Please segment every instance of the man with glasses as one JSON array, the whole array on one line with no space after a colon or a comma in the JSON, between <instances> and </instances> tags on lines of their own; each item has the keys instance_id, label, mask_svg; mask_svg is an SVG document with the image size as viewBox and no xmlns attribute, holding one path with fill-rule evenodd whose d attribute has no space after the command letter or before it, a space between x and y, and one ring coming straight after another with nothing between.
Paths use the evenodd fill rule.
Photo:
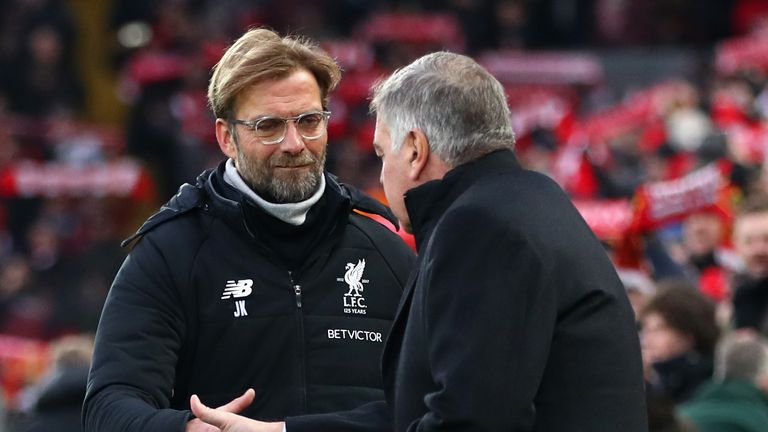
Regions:
<instances>
[{"instance_id":1,"label":"man with glasses","mask_svg":"<svg viewBox=\"0 0 768 432\"><path fill-rule=\"evenodd\" d=\"M414 256L396 234L356 211L375 213L396 222L391 213L382 205L324 172L327 144L328 96L340 79L340 70L332 59L306 40L279 36L270 30L251 29L232 45L214 69L208 93L218 143L227 160L200 175L194 185L184 184L178 193L125 242L134 246L114 281L101 316L83 413L86 431L218 431L190 415L189 396L197 393L210 402L231 411L262 420L280 420L287 416L347 409L383 398L379 359Z\"/></svg>"}]
</instances>

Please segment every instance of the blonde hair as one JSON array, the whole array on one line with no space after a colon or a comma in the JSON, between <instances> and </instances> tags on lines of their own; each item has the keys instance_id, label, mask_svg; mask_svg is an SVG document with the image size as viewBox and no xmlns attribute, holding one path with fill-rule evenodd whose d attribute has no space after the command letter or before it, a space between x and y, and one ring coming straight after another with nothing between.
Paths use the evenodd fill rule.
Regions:
<instances>
[{"instance_id":1,"label":"blonde hair","mask_svg":"<svg viewBox=\"0 0 768 432\"><path fill-rule=\"evenodd\" d=\"M337 85L341 77L341 71L336 62L315 43L305 37L291 36L281 37L273 31L265 28L254 28L249 30L228 48L221 59L214 67L208 90L208 103L217 118L225 118L231 116L236 97L240 92L256 83L285 77L298 69L306 69L314 76L319 85L323 107L327 107L328 95Z\"/></svg>"}]
</instances>

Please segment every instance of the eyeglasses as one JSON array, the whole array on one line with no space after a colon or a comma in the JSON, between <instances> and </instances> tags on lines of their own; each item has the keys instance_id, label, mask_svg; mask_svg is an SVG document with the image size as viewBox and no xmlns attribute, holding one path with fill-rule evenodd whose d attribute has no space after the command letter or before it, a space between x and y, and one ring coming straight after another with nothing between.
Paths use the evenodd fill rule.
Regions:
<instances>
[{"instance_id":1,"label":"eyeglasses","mask_svg":"<svg viewBox=\"0 0 768 432\"><path fill-rule=\"evenodd\" d=\"M288 121L294 121L299 133L304 139L311 140L318 139L326 132L328 120L331 114L331 111L311 111L292 117L263 116L254 120L247 120L231 119L227 121L231 124L238 124L246 126L249 131L265 145L272 145L280 143L284 140L288 126Z\"/></svg>"}]
</instances>

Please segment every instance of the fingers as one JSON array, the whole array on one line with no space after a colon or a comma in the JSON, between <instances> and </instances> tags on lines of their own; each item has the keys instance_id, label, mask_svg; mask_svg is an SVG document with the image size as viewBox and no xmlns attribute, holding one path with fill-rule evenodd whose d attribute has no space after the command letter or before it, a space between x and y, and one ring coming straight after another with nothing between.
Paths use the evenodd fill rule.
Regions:
<instances>
[{"instance_id":1,"label":"fingers","mask_svg":"<svg viewBox=\"0 0 768 432\"><path fill-rule=\"evenodd\" d=\"M196 417L208 424L221 428L225 427L226 421L226 413L217 411L206 406L201 402L197 395L192 395L190 399L190 404L192 411Z\"/></svg>"},{"instance_id":2,"label":"fingers","mask_svg":"<svg viewBox=\"0 0 768 432\"><path fill-rule=\"evenodd\" d=\"M256 392L252 389L248 389L244 394L226 404L221 406L217 409L213 409L208 407L202 403L197 395L192 395L190 399L190 406L196 417L207 423L217 427L222 428L227 424L228 417L227 413L238 413L247 407L253 402Z\"/></svg>"},{"instance_id":3,"label":"fingers","mask_svg":"<svg viewBox=\"0 0 768 432\"><path fill-rule=\"evenodd\" d=\"M209 408L202 403L197 395L190 396L190 406L197 419L212 426L219 428L223 432L282 432L284 429L284 422L269 423L252 420L227 411L229 409L241 409L249 405L253 400L255 393L253 389L248 389L244 394L225 405L216 409Z\"/></svg>"},{"instance_id":4,"label":"fingers","mask_svg":"<svg viewBox=\"0 0 768 432\"><path fill-rule=\"evenodd\" d=\"M255 391L250 388L244 392L244 394L226 404L221 406L217 408L225 411L234 413L238 413L249 406L253 402L255 395Z\"/></svg>"}]
</instances>

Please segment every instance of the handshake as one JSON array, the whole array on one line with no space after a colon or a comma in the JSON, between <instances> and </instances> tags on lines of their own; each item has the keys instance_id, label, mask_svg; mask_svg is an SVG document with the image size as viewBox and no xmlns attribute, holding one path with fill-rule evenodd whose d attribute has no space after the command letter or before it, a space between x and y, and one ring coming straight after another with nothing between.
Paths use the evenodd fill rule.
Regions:
<instances>
[{"instance_id":1,"label":"handshake","mask_svg":"<svg viewBox=\"0 0 768 432\"><path fill-rule=\"evenodd\" d=\"M218 408L210 408L201 402L197 395L191 395L190 404L192 411L197 418L187 422L186 432L282 432L284 428L284 422L263 422L250 419L237 414L253 402L255 395L254 389L248 389L243 395Z\"/></svg>"}]
</instances>

